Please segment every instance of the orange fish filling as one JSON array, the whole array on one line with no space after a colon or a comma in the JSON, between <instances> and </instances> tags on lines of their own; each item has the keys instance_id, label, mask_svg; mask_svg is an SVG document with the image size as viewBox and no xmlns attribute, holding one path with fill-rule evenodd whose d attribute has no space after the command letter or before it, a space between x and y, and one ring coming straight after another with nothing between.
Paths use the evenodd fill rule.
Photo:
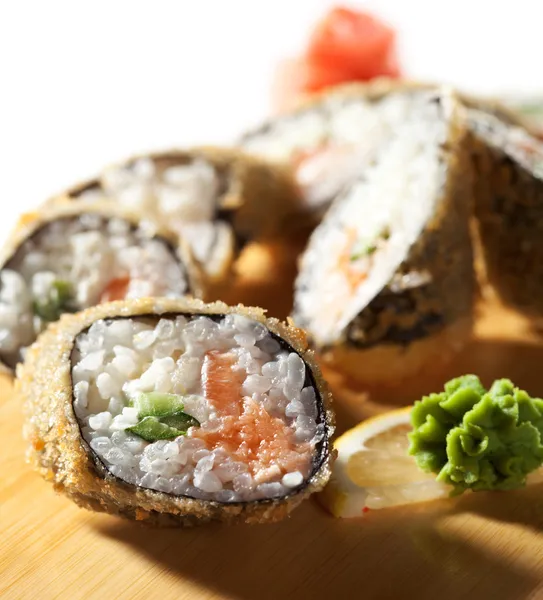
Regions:
<instances>
[{"instance_id":1,"label":"orange fish filling","mask_svg":"<svg viewBox=\"0 0 543 600\"><path fill-rule=\"evenodd\" d=\"M344 247L338 259L338 268L346 277L352 294L354 294L360 284L366 280L368 276L367 271L362 271L354 267L352 257L354 248L357 242L357 231L351 227L346 230L347 238Z\"/></svg>"},{"instance_id":2,"label":"orange fish filling","mask_svg":"<svg viewBox=\"0 0 543 600\"><path fill-rule=\"evenodd\" d=\"M355 149L352 145L346 144L339 144L321 143L318 146L304 150L302 149L298 150L292 160L293 165L299 179L303 179L302 174L309 167L319 167L315 169L319 174L314 178L324 180L333 172L341 169L344 164L353 156Z\"/></svg>"},{"instance_id":3,"label":"orange fish filling","mask_svg":"<svg viewBox=\"0 0 543 600\"><path fill-rule=\"evenodd\" d=\"M312 160L315 158L323 156L326 153L330 151L329 146L325 144L321 144L313 148L306 149L302 149L298 150L292 162L293 162L295 168L298 169L302 168L307 162Z\"/></svg>"},{"instance_id":4,"label":"orange fish filling","mask_svg":"<svg viewBox=\"0 0 543 600\"><path fill-rule=\"evenodd\" d=\"M237 361L234 354L215 351L206 352L202 372L202 386L205 398L215 409L219 417L235 416L239 416L241 412L241 389L243 382L242 374L232 369Z\"/></svg>"},{"instance_id":5,"label":"orange fish filling","mask_svg":"<svg viewBox=\"0 0 543 600\"><path fill-rule=\"evenodd\" d=\"M281 420L269 414L263 406L249 398L244 400L242 395L243 375L235 370L236 358L233 354L213 351L206 354L202 376L203 395L216 410L218 421L193 430L191 435L204 441L209 449L221 449L228 453L234 460L247 464L249 471L258 483L279 480L285 473L300 471L304 477L308 476L310 467L311 446L310 442L296 443L294 430Z\"/></svg>"},{"instance_id":6,"label":"orange fish filling","mask_svg":"<svg viewBox=\"0 0 543 600\"><path fill-rule=\"evenodd\" d=\"M121 300L126 298L131 281L129 277L122 277L118 278L115 278L110 281L102 293L100 300L100 303L103 303L116 300Z\"/></svg>"}]
</instances>

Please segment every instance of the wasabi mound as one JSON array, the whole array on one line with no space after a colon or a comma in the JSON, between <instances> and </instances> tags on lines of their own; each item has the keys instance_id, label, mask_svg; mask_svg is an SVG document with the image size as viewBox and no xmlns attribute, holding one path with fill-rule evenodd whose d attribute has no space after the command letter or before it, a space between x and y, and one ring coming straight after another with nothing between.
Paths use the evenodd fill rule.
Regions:
<instances>
[{"instance_id":1,"label":"wasabi mound","mask_svg":"<svg viewBox=\"0 0 543 600\"><path fill-rule=\"evenodd\" d=\"M527 475L543 464L543 400L531 397L507 379L496 380L487 392L476 375L468 375L451 380L447 383L443 392L429 395L416 403L411 413L413 432L409 434L410 442L409 452L423 471L436 473L438 481L452 486L452 495L458 495L469 489L474 491L515 489L525 485Z\"/></svg>"}]
</instances>

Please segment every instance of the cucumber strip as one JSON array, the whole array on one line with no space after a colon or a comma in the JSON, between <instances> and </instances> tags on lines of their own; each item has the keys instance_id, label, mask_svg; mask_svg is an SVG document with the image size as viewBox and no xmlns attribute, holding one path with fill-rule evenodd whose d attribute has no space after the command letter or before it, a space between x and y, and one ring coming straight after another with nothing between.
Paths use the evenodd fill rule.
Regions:
<instances>
[{"instance_id":1,"label":"cucumber strip","mask_svg":"<svg viewBox=\"0 0 543 600\"><path fill-rule=\"evenodd\" d=\"M175 394L156 392L150 392L146 393L142 393L133 400L133 406L138 409L140 418L149 417L166 417L175 415L183 411L184 407L183 396Z\"/></svg>"},{"instance_id":2,"label":"cucumber strip","mask_svg":"<svg viewBox=\"0 0 543 600\"><path fill-rule=\"evenodd\" d=\"M199 426L200 424L198 420L191 416L183 412L179 412L174 415L160 418L160 422L165 424L171 427L181 430L185 430L193 426Z\"/></svg>"},{"instance_id":3,"label":"cucumber strip","mask_svg":"<svg viewBox=\"0 0 543 600\"><path fill-rule=\"evenodd\" d=\"M73 302L73 290L71 285L68 281L62 280L55 280L52 284L47 297L44 299L35 300L33 304L34 313L44 321L49 322L57 321L63 313L70 312L76 312L76 308Z\"/></svg>"},{"instance_id":4,"label":"cucumber strip","mask_svg":"<svg viewBox=\"0 0 543 600\"><path fill-rule=\"evenodd\" d=\"M143 439L149 442L154 442L159 440L172 439L185 434L186 431L179 430L166 424L160 422L158 418L149 416L142 419L138 424L126 429L126 431L130 432Z\"/></svg>"}]
</instances>

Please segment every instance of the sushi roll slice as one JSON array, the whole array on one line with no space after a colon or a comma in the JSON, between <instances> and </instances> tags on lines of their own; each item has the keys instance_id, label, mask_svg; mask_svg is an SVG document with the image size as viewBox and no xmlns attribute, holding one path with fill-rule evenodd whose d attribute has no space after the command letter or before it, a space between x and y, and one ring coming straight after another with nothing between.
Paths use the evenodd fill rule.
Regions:
<instances>
[{"instance_id":1,"label":"sushi roll slice","mask_svg":"<svg viewBox=\"0 0 543 600\"><path fill-rule=\"evenodd\" d=\"M469 230L470 178L462 107L450 92L421 92L391 136L384 140L365 169L360 170L357 180L340 193L314 233L302 258L295 291L294 322L307 330L310 340L326 362L351 377L370 385L392 384L416 374L422 367L435 369L461 346L471 332L474 283L472 249Z\"/></svg>"},{"instance_id":2,"label":"sushi roll slice","mask_svg":"<svg viewBox=\"0 0 543 600\"><path fill-rule=\"evenodd\" d=\"M432 90L437 90L438 86L428 83L410 82L379 78L369 83L350 84L338 86L318 95L294 111L284 114L245 134L239 141L240 148L262 158L290 168L302 194L306 211L318 219L340 191L357 178L362 168L370 161L376 149L388 138L394 136L398 124L409 117L413 104L419 102L420 96ZM519 123L516 115L496 101L461 95L460 100L467 106L484 106L485 110L510 122Z\"/></svg>"},{"instance_id":3,"label":"sushi roll slice","mask_svg":"<svg viewBox=\"0 0 543 600\"><path fill-rule=\"evenodd\" d=\"M317 96L294 111L282 115L243 135L239 142L240 147L245 151L272 162L289 167L301 191L306 211L318 218L342 189L357 178L361 168L369 161L376 147L394 133L397 122L408 117L412 104L428 86L385 79L378 79L368 84L350 84L338 86Z\"/></svg>"},{"instance_id":4,"label":"sushi roll slice","mask_svg":"<svg viewBox=\"0 0 543 600\"><path fill-rule=\"evenodd\" d=\"M36 468L62 492L83 507L158 524L192 525L211 520L256 523L279 520L312 493L321 490L329 478L332 458L330 440L334 427L328 392L301 331L272 319L266 320L262 309L227 306L223 303L205 304L199 300L144 299L101 304L76 315L67 315L50 327L29 351L27 360L18 370L18 388L24 397L26 418L25 434L30 443L29 455Z\"/></svg>"},{"instance_id":5,"label":"sushi roll slice","mask_svg":"<svg viewBox=\"0 0 543 600\"><path fill-rule=\"evenodd\" d=\"M468 121L475 176L474 209L479 240L487 279L502 301L530 317L540 319L543 315L543 143L529 133L526 129L479 108L474 107L468 111Z\"/></svg>"},{"instance_id":6,"label":"sushi roll slice","mask_svg":"<svg viewBox=\"0 0 543 600\"><path fill-rule=\"evenodd\" d=\"M200 148L189 151L178 150L137 157L105 169L100 177L75 187L62 196L60 200L111 201L158 221L164 226L180 234L188 243L211 283L221 283L227 278L240 250L249 240L281 236L285 227L298 211L298 192L289 174L282 168L273 166L235 150L215 148Z\"/></svg>"},{"instance_id":7,"label":"sushi roll slice","mask_svg":"<svg viewBox=\"0 0 543 600\"><path fill-rule=\"evenodd\" d=\"M182 250L170 233L156 231L156 227L139 223L109 204L88 206L81 203L49 208L23 222L3 251L0 260L0 365L12 371L23 358L25 350L49 323L57 320L64 312L75 312L96 304L117 299L150 296L180 297L186 294L200 295L198 270L187 251Z\"/></svg>"}]
</instances>

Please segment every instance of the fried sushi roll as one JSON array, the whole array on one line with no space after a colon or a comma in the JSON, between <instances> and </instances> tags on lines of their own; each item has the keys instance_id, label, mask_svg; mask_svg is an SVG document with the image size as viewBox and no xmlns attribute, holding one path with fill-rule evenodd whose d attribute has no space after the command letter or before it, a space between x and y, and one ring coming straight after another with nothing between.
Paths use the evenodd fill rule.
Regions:
<instances>
[{"instance_id":1,"label":"fried sushi roll","mask_svg":"<svg viewBox=\"0 0 543 600\"><path fill-rule=\"evenodd\" d=\"M18 369L18 387L25 401L26 422L25 435L31 444L29 455L36 468L62 492L83 507L158 524L191 525L213 520L256 523L280 520L309 495L323 488L329 477L332 458L330 439L334 429L329 395L302 331L273 319L266 320L262 309L227 306L223 303L207 304L197 300L141 299L99 305L76 315L67 315L49 328L29 351L27 360Z\"/></svg>"},{"instance_id":2,"label":"fried sushi roll","mask_svg":"<svg viewBox=\"0 0 543 600\"><path fill-rule=\"evenodd\" d=\"M474 209L479 240L487 279L502 301L530 317L540 319L543 315L543 143L534 137L525 129L485 111L474 107L468 111L468 119L475 176L475 196Z\"/></svg>"},{"instance_id":3,"label":"fried sushi roll","mask_svg":"<svg viewBox=\"0 0 543 600\"><path fill-rule=\"evenodd\" d=\"M360 171L358 180L340 194L312 236L302 259L295 291L294 322L307 330L310 340L326 362L354 379L370 385L394 384L418 373L423 366L435 368L461 347L471 331L474 284L472 249L469 232L470 182L462 107L450 93L425 91L421 94L393 135L382 143L368 167Z\"/></svg>"},{"instance_id":4,"label":"fried sushi roll","mask_svg":"<svg viewBox=\"0 0 543 600\"><path fill-rule=\"evenodd\" d=\"M63 313L77 311L99 303L117 299L150 296L180 297L186 294L201 295L198 270L189 253L178 244L176 237L139 223L110 205L93 205L73 204L60 207L52 207L22 223L3 251L0 260L0 365L12 370L23 357L25 349L49 323L58 320Z\"/></svg>"},{"instance_id":5,"label":"fried sushi roll","mask_svg":"<svg viewBox=\"0 0 543 600\"><path fill-rule=\"evenodd\" d=\"M378 79L369 84L352 84L342 85L318 95L292 112L282 115L243 135L239 142L240 147L245 151L267 160L290 168L300 189L306 211L318 218L342 189L357 178L361 169L371 158L376 148L388 137L394 134L397 123L409 117L411 107L421 93L433 86L382 79Z\"/></svg>"},{"instance_id":6,"label":"fried sushi roll","mask_svg":"<svg viewBox=\"0 0 543 600\"><path fill-rule=\"evenodd\" d=\"M69 190L61 199L95 201L111 200L126 208L151 217L181 235L188 243L211 283L221 283L227 278L241 248L250 240L282 236L285 227L299 212L298 191L286 170L266 163L235 150L212 148L200 148L189 151L178 150L137 157L105 169L100 177Z\"/></svg>"},{"instance_id":7,"label":"fried sushi roll","mask_svg":"<svg viewBox=\"0 0 543 600\"><path fill-rule=\"evenodd\" d=\"M239 142L240 148L262 158L289 167L301 191L306 211L318 218L343 188L356 180L362 168L370 161L377 148L388 138L394 135L398 124L409 117L413 104L419 101L420 96L440 87L432 84L379 78L369 83L348 84L338 86L318 95L297 109L267 122L242 136ZM458 96L465 106L482 107L487 111L511 123L519 124L518 116L496 101L464 95Z\"/></svg>"}]
</instances>

